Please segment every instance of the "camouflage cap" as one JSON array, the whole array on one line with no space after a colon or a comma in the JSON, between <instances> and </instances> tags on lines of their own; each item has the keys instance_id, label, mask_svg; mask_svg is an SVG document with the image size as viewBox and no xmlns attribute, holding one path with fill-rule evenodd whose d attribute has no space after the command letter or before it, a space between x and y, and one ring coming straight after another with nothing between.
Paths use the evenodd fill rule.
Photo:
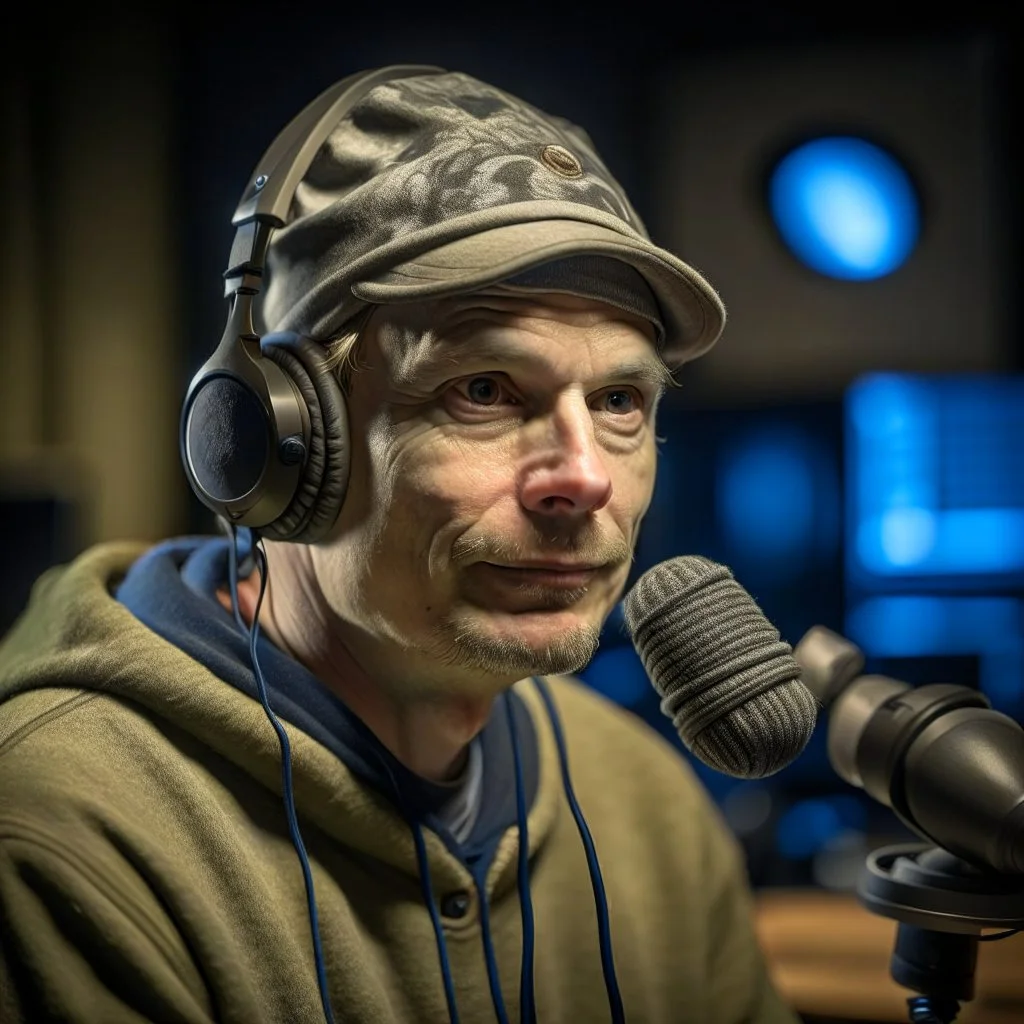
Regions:
<instances>
[{"instance_id":1,"label":"camouflage cap","mask_svg":"<svg viewBox=\"0 0 1024 1024\"><path fill-rule=\"evenodd\" d=\"M368 304L402 303L469 292L513 278L535 267L571 256L612 256L640 272L656 298L664 325L661 356L672 369L708 351L722 332L726 313L716 292L695 269L653 243L620 184L613 178L584 130L466 74L444 71L378 83L352 106L321 147L295 193L287 224L274 233L267 255L262 320L273 330L295 330L324 341L337 335L350 317Z\"/></svg>"}]
</instances>

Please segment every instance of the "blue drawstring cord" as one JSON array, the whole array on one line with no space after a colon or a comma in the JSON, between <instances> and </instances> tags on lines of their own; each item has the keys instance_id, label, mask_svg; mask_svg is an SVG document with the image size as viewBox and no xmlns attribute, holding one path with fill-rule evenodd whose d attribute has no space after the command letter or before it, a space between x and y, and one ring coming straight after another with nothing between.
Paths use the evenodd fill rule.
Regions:
<instances>
[{"instance_id":1,"label":"blue drawstring cord","mask_svg":"<svg viewBox=\"0 0 1024 1024\"><path fill-rule=\"evenodd\" d=\"M510 692L506 691L504 695L505 710L511 738L515 773L517 818L519 837L517 882L521 910L523 934L520 992L520 1019L523 1024L536 1024L536 1011L534 999L534 921L529 882L529 841L521 753Z\"/></svg>"},{"instance_id":2,"label":"blue drawstring cord","mask_svg":"<svg viewBox=\"0 0 1024 1024\"><path fill-rule=\"evenodd\" d=\"M440 917L432 892L426 850L421 828L418 822L411 822L416 850L422 891L432 922L441 965L445 993L449 1012L450 1024L458 1024L459 1020L455 998L453 979Z\"/></svg>"},{"instance_id":3,"label":"blue drawstring cord","mask_svg":"<svg viewBox=\"0 0 1024 1024\"><path fill-rule=\"evenodd\" d=\"M480 906L480 917L483 946L490 990L498 1024L510 1024L500 986L500 981L490 928L489 906L484 885L478 878L476 882Z\"/></svg>"},{"instance_id":4,"label":"blue drawstring cord","mask_svg":"<svg viewBox=\"0 0 1024 1024\"><path fill-rule=\"evenodd\" d=\"M416 851L419 876L422 896L432 922L440 963L444 988L449 1014L450 1024L459 1024L453 979L441 920L433 895L426 849L421 826L409 809L388 762L378 754L378 760L387 774L404 818L412 833Z\"/></svg>"},{"instance_id":5,"label":"blue drawstring cord","mask_svg":"<svg viewBox=\"0 0 1024 1024\"><path fill-rule=\"evenodd\" d=\"M540 678L535 676L533 681L545 705L553 730L557 746L565 793L586 851L587 861L596 902L602 966L613 1024L624 1024L624 1011L614 967L607 900L604 886L592 838L576 799L571 783L565 741L559 717L547 686Z\"/></svg>"},{"instance_id":6,"label":"blue drawstring cord","mask_svg":"<svg viewBox=\"0 0 1024 1024\"><path fill-rule=\"evenodd\" d=\"M255 675L260 700L266 714L277 734L281 750L283 795L289 831L303 872L312 937L319 990L326 1024L334 1024L319 929L318 915L313 880L306 850L299 829L293 794L290 745L287 734L270 707L266 684L258 659L257 646L259 631L259 615L267 584L268 570L265 553L254 534L253 552L260 575L260 587L249 635L249 651ZM238 609L237 586L237 561L231 580L233 610L242 629L246 631ZM236 546L237 542L236 528L232 526L231 550L230 559L237 558Z\"/></svg>"},{"instance_id":7,"label":"blue drawstring cord","mask_svg":"<svg viewBox=\"0 0 1024 1024\"><path fill-rule=\"evenodd\" d=\"M517 883L523 922L523 948L520 987L520 1019L523 1024L535 1024L536 1018L533 987L534 926L532 904L529 887L529 844L521 754L510 695L507 690L503 697L510 734L515 770L517 818L519 838ZM500 985L500 978L491 934L489 908L485 884L482 880L476 879L478 897L480 902L481 933L489 985L498 1024L510 1024ZM417 825L418 843L423 843ZM425 872L425 854L420 874Z\"/></svg>"}]
</instances>

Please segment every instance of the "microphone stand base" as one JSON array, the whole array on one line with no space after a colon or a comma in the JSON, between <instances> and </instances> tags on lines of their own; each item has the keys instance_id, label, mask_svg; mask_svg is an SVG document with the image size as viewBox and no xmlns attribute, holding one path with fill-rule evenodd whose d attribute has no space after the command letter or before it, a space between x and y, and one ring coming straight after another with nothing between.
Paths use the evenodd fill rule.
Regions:
<instances>
[{"instance_id":1,"label":"microphone stand base","mask_svg":"<svg viewBox=\"0 0 1024 1024\"><path fill-rule=\"evenodd\" d=\"M857 889L859 898L869 911L899 921L895 948L889 966L895 983L923 994L908 999L909 1020L918 1024L948 1024L956 1019L961 1001L973 999L978 940L984 929L1018 930L1024 928L1024 876L999 874L976 867L941 848L919 844L880 848L869 855Z\"/></svg>"}]
</instances>

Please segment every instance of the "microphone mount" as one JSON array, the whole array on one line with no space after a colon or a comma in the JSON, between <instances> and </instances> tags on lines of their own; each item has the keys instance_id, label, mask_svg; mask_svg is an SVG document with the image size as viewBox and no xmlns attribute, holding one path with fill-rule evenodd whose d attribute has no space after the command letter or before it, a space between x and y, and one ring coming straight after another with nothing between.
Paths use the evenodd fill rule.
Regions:
<instances>
[{"instance_id":1,"label":"microphone mount","mask_svg":"<svg viewBox=\"0 0 1024 1024\"><path fill-rule=\"evenodd\" d=\"M956 1019L961 1002L973 999L978 943L1007 937L1024 928L1024 874L1021 870L1019 822L1024 811L1024 734L1017 723L988 709L984 697L962 687L933 686L912 690L907 684L877 676L862 676L864 653L844 638L820 626L809 631L793 651L804 682L829 714L828 755L837 774L892 809L899 820L930 842L883 847L869 854L857 886L857 896L868 911L899 922L889 971L896 984L920 994L908 998L908 1019L915 1024L948 1024ZM958 728L961 736L956 743L943 742Z\"/></svg>"}]
</instances>

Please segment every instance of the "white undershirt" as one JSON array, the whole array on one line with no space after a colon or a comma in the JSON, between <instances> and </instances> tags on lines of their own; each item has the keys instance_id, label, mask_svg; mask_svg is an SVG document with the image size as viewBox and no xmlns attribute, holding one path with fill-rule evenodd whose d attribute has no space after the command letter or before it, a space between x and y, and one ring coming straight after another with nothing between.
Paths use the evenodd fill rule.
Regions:
<instances>
[{"instance_id":1,"label":"white undershirt","mask_svg":"<svg viewBox=\"0 0 1024 1024\"><path fill-rule=\"evenodd\" d=\"M443 806L437 815L460 843L465 842L471 833L479 814L482 793L483 767L482 749L479 736L469 744L467 764L452 796Z\"/></svg>"}]
</instances>

